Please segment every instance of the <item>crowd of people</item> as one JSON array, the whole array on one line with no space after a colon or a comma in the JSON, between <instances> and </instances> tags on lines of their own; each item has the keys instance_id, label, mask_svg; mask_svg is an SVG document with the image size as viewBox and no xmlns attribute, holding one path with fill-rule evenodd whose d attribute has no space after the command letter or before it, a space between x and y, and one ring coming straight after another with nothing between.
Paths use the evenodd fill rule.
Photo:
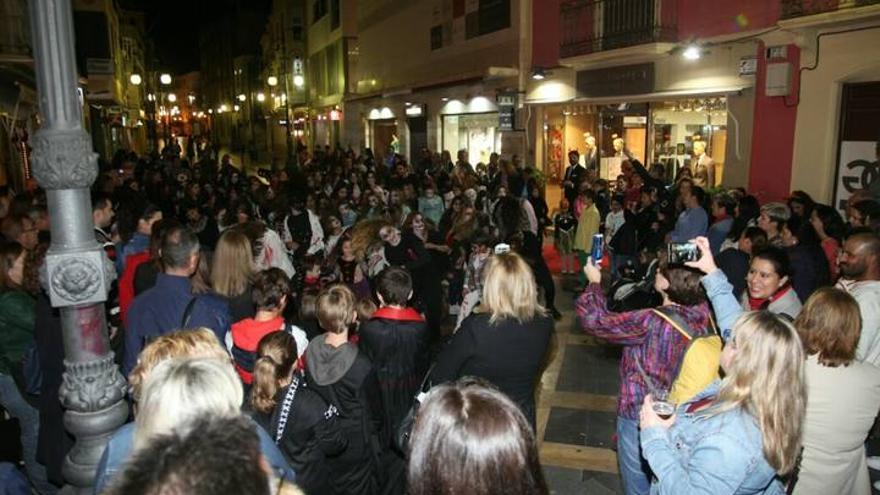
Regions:
<instances>
[{"instance_id":1,"label":"crowd of people","mask_svg":"<svg viewBox=\"0 0 880 495\"><path fill-rule=\"evenodd\" d=\"M229 156L182 160L178 150L142 158L122 151L102 167L91 198L95 236L117 271L106 304L110 341L128 385L133 420L113 434L98 467L95 493L154 493L167 489L201 494L213 486L240 493L548 493L536 448L536 389L551 351L558 294L550 265L576 293L577 320L584 331L623 347L616 438L621 477L626 493L781 493L785 484L797 493L870 493L864 443L880 408L880 204L865 190L852 195L844 216L798 191L784 202L762 203L742 189L708 191L696 185L685 166L670 183L661 165L647 168L630 154L614 182L599 178L597 169L572 151L559 204L547 205L543 174L493 153L487 164L468 164L467 154L421 152L412 164L397 154L378 160L370 153L328 149L299 153L296 167L247 175L232 164ZM44 192L14 193L0 190L0 388L3 408L20 421L25 473L38 493L55 493L62 480L62 462L73 441L65 431L59 394L64 366L60 319L39 280L50 238ZM608 283L651 278L658 305L617 312L609 308ZM696 261L669 263L669 243L692 242L702 255ZM652 406L670 396L678 409L672 417L660 417ZM595 234L604 234L607 260L590 258Z\"/></svg>"}]
</instances>

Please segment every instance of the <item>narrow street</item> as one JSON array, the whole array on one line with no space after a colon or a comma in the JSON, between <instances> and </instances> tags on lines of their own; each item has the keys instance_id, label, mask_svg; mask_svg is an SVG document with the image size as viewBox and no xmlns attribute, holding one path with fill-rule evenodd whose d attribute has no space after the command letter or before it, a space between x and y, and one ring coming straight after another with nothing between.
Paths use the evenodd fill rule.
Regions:
<instances>
[{"instance_id":1,"label":"narrow street","mask_svg":"<svg viewBox=\"0 0 880 495\"><path fill-rule=\"evenodd\" d=\"M584 334L579 328L574 310L574 293L564 290L563 279L556 277L558 289L556 300L563 317L556 325L556 344L550 364L544 374L538 400L537 424L541 458L551 493L571 495L580 494L602 495L622 493L617 466L616 453L612 450L615 427L617 393L619 382L618 372L619 348L602 343Z\"/></svg>"}]
</instances>

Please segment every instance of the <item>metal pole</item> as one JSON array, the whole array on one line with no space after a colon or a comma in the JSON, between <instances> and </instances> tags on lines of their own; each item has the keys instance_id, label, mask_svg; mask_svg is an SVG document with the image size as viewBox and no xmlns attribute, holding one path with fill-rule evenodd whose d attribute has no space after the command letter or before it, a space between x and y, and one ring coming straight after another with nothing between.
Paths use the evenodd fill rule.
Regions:
<instances>
[{"instance_id":1,"label":"metal pole","mask_svg":"<svg viewBox=\"0 0 880 495\"><path fill-rule=\"evenodd\" d=\"M89 188L97 176L97 154L93 152L90 138L82 126L82 112L77 94L71 2L67 0L30 0L30 8L39 101L44 123L33 139L33 171L38 182L47 192L52 243L47 254L43 278L53 306L60 309L65 355L65 371L59 395L65 409L64 425L76 438L76 443L65 460L63 474L76 493L91 493L97 464L109 437L128 417L128 406L124 399L126 383L114 362L107 334L103 303L115 274L113 267L96 241L93 233Z\"/></svg>"}]
</instances>

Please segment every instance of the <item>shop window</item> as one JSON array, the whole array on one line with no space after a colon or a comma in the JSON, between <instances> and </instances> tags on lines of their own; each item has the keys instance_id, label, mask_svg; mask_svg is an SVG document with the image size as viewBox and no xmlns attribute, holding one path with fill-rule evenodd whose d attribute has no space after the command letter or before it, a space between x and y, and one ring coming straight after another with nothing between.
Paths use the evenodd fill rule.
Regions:
<instances>
[{"instance_id":1,"label":"shop window","mask_svg":"<svg viewBox=\"0 0 880 495\"><path fill-rule=\"evenodd\" d=\"M649 152L651 162L664 164L667 174L667 178L673 180L681 168L686 166L694 170L701 164L711 163L712 170L705 172L706 187L717 187L722 181L727 141L727 120L726 99L722 97L715 98L692 98L654 103L651 108L652 133ZM694 142L702 142L695 152ZM705 157L697 156L705 148Z\"/></svg>"},{"instance_id":2,"label":"shop window","mask_svg":"<svg viewBox=\"0 0 880 495\"><path fill-rule=\"evenodd\" d=\"M501 152L501 134L498 130L498 112L491 113L450 115L444 115L442 133L443 149L449 152L454 157L458 151L463 149L467 151L470 164L475 167L479 163L487 163L492 152Z\"/></svg>"}]
</instances>

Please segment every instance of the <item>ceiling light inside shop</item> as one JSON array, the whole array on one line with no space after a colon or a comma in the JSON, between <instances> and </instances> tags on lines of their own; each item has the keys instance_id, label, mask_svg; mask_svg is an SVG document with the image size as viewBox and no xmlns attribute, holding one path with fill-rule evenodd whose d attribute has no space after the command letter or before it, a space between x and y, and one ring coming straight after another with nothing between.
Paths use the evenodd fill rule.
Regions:
<instances>
[{"instance_id":1,"label":"ceiling light inside shop","mask_svg":"<svg viewBox=\"0 0 880 495\"><path fill-rule=\"evenodd\" d=\"M702 55L700 47L694 44L690 44L682 52L682 56L687 60L698 60Z\"/></svg>"},{"instance_id":2,"label":"ceiling light inside shop","mask_svg":"<svg viewBox=\"0 0 880 495\"><path fill-rule=\"evenodd\" d=\"M540 68L535 68L532 73L532 79L537 80L541 80L545 79L546 75L544 69Z\"/></svg>"}]
</instances>

